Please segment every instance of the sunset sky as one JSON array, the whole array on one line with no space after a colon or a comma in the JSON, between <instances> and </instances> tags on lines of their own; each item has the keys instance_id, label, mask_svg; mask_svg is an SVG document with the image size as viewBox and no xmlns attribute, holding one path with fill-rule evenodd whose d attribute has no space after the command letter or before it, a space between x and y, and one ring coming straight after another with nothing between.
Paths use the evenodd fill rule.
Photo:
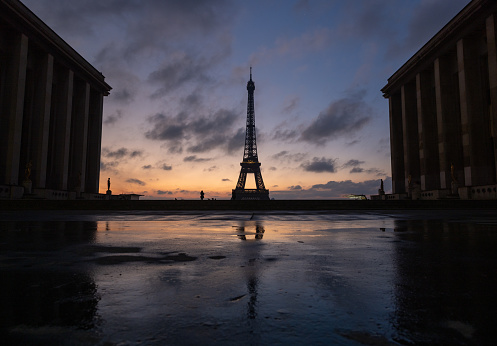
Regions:
<instances>
[{"instance_id":1,"label":"sunset sky","mask_svg":"<svg viewBox=\"0 0 497 346\"><path fill-rule=\"evenodd\" d=\"M141 199L197 199L202 189L206 198L229 199L238 179L243 152L247 106L246 82L252 65L255 85L255 112L259 161L265 185L270 191L270 198L285 199L337 198L349 194L376 194L383 178L387 192L391 189L388 106L380 91L392 74L470 1L466 0L259 0L252 1L194 0L169 1L163 0L22 0L29 8L106 77L106 82L112 86L111 94L104 99L100 192L104 194L110 177L113 194L134 193L145 195ZM253 176L248 175L246 188L255 187Z\"/></svg>"}]
</instances>

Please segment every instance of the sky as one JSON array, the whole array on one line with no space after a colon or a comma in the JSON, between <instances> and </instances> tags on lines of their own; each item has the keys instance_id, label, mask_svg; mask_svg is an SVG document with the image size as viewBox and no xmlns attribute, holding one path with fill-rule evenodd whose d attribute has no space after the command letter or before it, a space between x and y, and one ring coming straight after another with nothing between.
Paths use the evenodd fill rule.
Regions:
<instances>
[{"instance_id":1,"label":"sky","mask_svg":"<svg viewBox=\"0 0 497 346\"><path fill-rule=\"evenodd\" d=\"M388 99L384 99L380 90L387 83L387 79L467 4L468 0L210 0L77 0L23 0L22 2L105 76L112 89L104 101L100 182L100 192L105 193L109 177L113 194L134 193L143 195L142 199L198 199L202 189L206 198L229 199L238 179L243 154L247 108L247 83L251 66L255 85L255 117L258 155L265 186L273 199L333 199L355 194L377 194L382 178L387 193L391 190ZM255 188L255 178L249 173L246 188Z\"/></svg>"}]
</instances>

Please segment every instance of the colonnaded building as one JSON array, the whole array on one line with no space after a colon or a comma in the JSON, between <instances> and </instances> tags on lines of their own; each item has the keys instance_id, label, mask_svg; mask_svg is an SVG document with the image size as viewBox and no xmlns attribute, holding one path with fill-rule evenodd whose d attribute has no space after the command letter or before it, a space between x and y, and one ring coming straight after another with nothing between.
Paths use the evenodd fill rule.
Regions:
<instances>
[{"instance_id":1,"label":"colonnaded building","mask_svg":"<svg viewBox=\"0 0 497 346\"><path fill-rule=\"evenodd\" d=\"M0 0L0 198L19 198L28 195L36 198L67 199L79 197L88 198L98 198L101 144L103 97L108 95L111 88L104 80L104 76L98 71L25 6L18 0Z\"/></svg>"},{"instance_id":2,"label":"colonnaded building","mask_svg":"<svg viewBox=\"0 0 497 346\"><path fill-rule=\"evenodd\" d=\"M458 198L465 199L496 199L497 162L497 0L473 0L396 72L388 80L388 84L381 90L389 101L392 180L393 194L384 197L390 199L408 198L419 199Z\"/></svg>"}]
</instances>

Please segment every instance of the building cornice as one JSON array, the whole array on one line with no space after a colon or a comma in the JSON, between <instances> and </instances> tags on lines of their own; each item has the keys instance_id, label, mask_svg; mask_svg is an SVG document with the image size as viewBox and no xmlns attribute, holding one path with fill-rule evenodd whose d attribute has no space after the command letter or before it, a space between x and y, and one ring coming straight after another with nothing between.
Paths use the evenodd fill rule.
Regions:
<instances>
[{"instance_id":1,"label":"building cornice","mask_svg":"<svg viewBox=\"0 0 497 346\"><path fill-rule=\"evenodd\" d=\"M49 54L53 55L56 60L62 62L66 62L67 66L79 74L106 96L112 88L106 83L103 74L96 69L84 58L58 35L28 8L18 0L0 0L0 16L5 21L9 23L17 30L25 34L30 38L35 38L35 42L45 48Z\"/></svg>"},{"instance_id":2,"label":"building cornice","mask_svg":"<svg viewBox=\"0 0 497 346\"><path fill-rule=\"evenodd\" d=\"M467 5L452 19L434 36L388 79L388 84L381 89L385 98L389 98L390 94L396 91L404 84L415 77L415 74L423 70L425 66L432 64L436 58L446 53L457 44L458 40L466 35L470 34L479 24L484 23L488 14L497 9L497 2L494 0L473 0Z\"/></svg>"}]
</instances>

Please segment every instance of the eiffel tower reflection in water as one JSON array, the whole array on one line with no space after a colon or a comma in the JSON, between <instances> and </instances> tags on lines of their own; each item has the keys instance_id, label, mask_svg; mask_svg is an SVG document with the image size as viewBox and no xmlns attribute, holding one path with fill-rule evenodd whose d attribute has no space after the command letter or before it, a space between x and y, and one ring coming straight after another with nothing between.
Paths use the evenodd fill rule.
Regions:
<instances>
[{"instance_id":1,"label":"eiffel tower reflection in water","mask_svg":"<svg viewBox=\"0 0 497 346\"><path fill-rule=\"evenodd\" d=\"M255 251L250 254L247 269L247 289L249 297L249 300L247 304L247 317L252 320L257 317L257 307L258 285L259 282L258 267L257 261L259 260L259 246L254 247L243 247L244 251ZM257 221L243 221L237 229L237 237L243 241L262 241L265 230L261 222ZM248 229L255 229L255 233L252 231L248 231Z\"/></svg>"}]
</instances>

